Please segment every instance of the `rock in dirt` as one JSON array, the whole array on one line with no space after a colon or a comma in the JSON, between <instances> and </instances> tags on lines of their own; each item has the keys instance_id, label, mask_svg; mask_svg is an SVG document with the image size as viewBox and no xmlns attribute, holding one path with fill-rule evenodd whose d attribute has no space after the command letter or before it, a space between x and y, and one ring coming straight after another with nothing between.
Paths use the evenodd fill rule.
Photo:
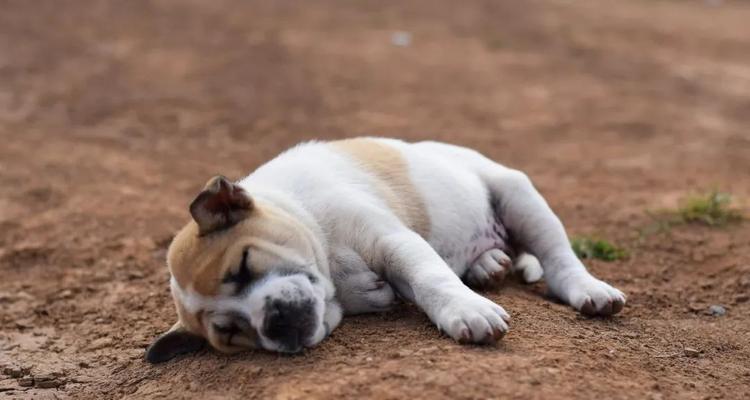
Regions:
<instances>
[{"instance_id":1,"label":"rock in dirt","mask_svg":"<svg viewBox=\"0 0 750 400\"><path fill-rule=\"evenodd\" d=\"M693 348L687 347L684 350L684 352L685 356L693 358L699 357L701 352L698 350Z\"/></svg>"},{"instance_id":2,"label":"rock in dirt","mask_svg":"<svg viewBox=\"0 0 750 400\"><path fill-rule=\"evenodd\" d=\"M400 350L398 351L392 352L388 354L389 357L393 359L405 358L412 354L410 351L406 350Z\"/></svg>"},{"instance_id":3,"label":"rock in dirt","mask_svg":"<svg viewBox=\"0 0 750 400\"><path fill-rule=\"evenodd\" d=\"M30 369L22 366L16 365L8 365L3 368L3 373L8 376L12 378L18 378L22 377L30 372Z\"/></svg>"},{"instance_id":4,"label":"rock in dirt","mask_svg":"<svg viewBox=\"0 0 750 400\"><path fill-rule=\"evenodd\" d=\"M750 301L750 295L746 294L737 294L734 299L735 303L743 303L748 301L749 299Z\"/></svg>"},{"instance_id":5,"label":"rock in dirt","mask_svg":"<svg viewBox=\"0 0 750 400\"><path fill-rule=\"evenodd\" d=\"M14 303L20 301L28 301L33 300L33 297L24 291L20 291L15 293L7 292L0 292L0 303Z\"/></svg>"},{"instance_id":6,"label":"rock in dirt","mask_svg":"<svg viewBox=\"0 0 750 400\"><path fill-rule=\"evenodd\" d=\"M412 42L412 35L410 32L402 31L397 31L392 34L391 41L393 45L400 47L409 47Z\"/></svg>"},{"instance_id":7,"label":"rock in dirt","mask_svg":"<svg viewBox=\"0 0 750 400\"><path fill-rule=\"evenodd\" d=\"M62 385L62 381L58 378L58 374L41 374L34 377L34 386L38 388L56 388Z\"/></svg>"},{"instance_id":8,"label":"rock in dirt","mask_svg":"<svg viewBox=\"0 0 750 400\"><path fill-rule=\"evenodd\" d=\"M135 270L129 270L126 276L128 280L134 280L141 279L145 276L144 275L141 271Z\"/></svg>"},{"instance_id":9,"label":"rock in dirt","mask_svg":"<svg viewBox=\"0 0 750 400\"><path fill-rule=\"evenodd\" d=\"M10 379L4 379L0 380L0 392L4 392L11 391L17 389L17 381Z\"/></svg>"},{"instance_id":10,"label":"rock in dirt","mask_svg":"<svg viewBox=\"0 0 750 400\"><path fill-rule=\"evenodd\" d=\"M55 388L56 388L62 385L61 381L57 379L51 379L53 380L40 381L36 381L35 379L35 387L44 389Z\"/></svg>"},{"instance_id":11,"label":"rock in dirt","mask_svg":"<svg viewBox=\"0 0 750 400\"><path fill-rule=\"evenodd\" d=\"M720 305L712 305L708 308L707 313L712 316L724 316L726 313L726 308Z\"/></svg>"},{"instance_id":12,"label":"rock in dirt","mask_svg":"<svg viewBox=\"0 0 750 400\"><path fill-rule=\"evenodd\" d=\"M33 323L28 319L24 319L26 320L19 320L15 322L15 325L17 329L21 330L30 329L34 327Z\"/></svg>"},{"instance_id":13,"label":"rock in dirt","mask_svg":"<svg viewBox=\"0 0 750 400\"><path fill-rule=\"evenodd\" d=\"M30 387L34 385L34 378L32 377L25 377L18 379L18 385L22 387Z\"/></svg>"},{"instance_id":14,"label":"rock in dirt","mask_svg":"<svg viewBox=\"0 0 750 400\"><path fill-rule=\"evenodd\" d=\"M112 339L107 337L103 337L105 338L100 338L93 341L91 343L88 347L91 350L96 350L111 346L114 343Z\"/></svg>"},{"instance_id":15,"label":"rock in dirt","mask_svg":"<svg viewBox=\"0 0 750 400\"><path fill-rule=\"evenodd\" d=\"M64 376L64 374L59 372L55 372L51 373L45 373L34 375L35 381L46 381L56 379L56 378Z\"/></svg>"}]
</instances>

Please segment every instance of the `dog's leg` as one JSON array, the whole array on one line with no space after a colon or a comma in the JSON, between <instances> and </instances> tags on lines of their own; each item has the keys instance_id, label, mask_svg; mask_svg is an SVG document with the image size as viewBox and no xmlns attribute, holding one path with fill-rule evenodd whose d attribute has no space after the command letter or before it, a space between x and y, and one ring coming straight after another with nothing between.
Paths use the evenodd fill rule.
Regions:
<instances>
[{"instance_id":1,"label":"dog's leg","mask_svg":"<svg viewBox=\"0 0 750 400\"><path fill-rule=\"evenodd\" d=\"M459 342L484 343L493 342L502 337L508 329L509 316L502 307L474 292L465 285L454 272L423 238L409 230L405 229L382 236L377 242L376 248L383 263L389 281L401 295L417 304L441 330Z\"/></svg>"},{"instance_id":2,"label":"dog's leg","mask_svg":"<svg viewBox=\"0 0 750 400\"><path fill-rule=\"evenodd\" d=\"M518 242L541 262L544 276L549 288L553 294L582 313L589 315L611 315L620 311L627 300L622 292L606 283L592 276L573 252L563 225L534 187L526 174L497 165L489 170L484 178L491 190L496 202L496 210L500 219L512 236Z\"/></svg>"}]
</instances>

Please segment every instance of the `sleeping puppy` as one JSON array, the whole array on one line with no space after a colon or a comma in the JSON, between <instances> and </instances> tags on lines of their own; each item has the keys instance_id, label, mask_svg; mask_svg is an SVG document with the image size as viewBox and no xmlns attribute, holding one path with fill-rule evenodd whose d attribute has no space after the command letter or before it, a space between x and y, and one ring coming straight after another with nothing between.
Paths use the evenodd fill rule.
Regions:
<instances>
[{"instance_id":1,"label":"sleeping puppy","mask_svg":"<svg viewBox=\"0 0 750 400\"><path fill-rule=\"evenodd\" d=\"M340 323L342 315L386 311L401 297L419 306L442 332L462 343L494 343L508 331L509 315L503 308L469 288L497 285L509 271L517 271L528 283L544 277L551 293L585 315L608 316L619 312L626 302L624 293L591 275L572 251L563 226L524 173L504 167L469 149L435 142L408 143L384 138L361 138L330 142L310 142L291 148L235 184L222 176L211 179L190 205L191 221L176 235L168 251L167 262L171 275L171 289L179 320L147 350L146 359L154 364L202 347L206 340L218 351L229 352L258 348L291 354L319 344Z\"/></svg>"}]
</instances>

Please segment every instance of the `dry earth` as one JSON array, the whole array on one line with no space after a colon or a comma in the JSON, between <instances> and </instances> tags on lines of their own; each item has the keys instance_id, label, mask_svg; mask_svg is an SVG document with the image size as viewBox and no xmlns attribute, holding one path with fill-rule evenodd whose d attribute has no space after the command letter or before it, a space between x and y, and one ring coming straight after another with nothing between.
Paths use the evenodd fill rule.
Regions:
<instances>
[{"instance_id":1,"label":"dry earth","mask_svg":"<svg viewBox=\"0 0 750 400\"><path fill-rule=\"evenodd\" d=\"M686 194L715 187L732 192L747 211L750 189L750 3L741 1L428 1L340 2L150 1L0 1L0 368L0 399L105 398L415 398L750 399L750 222L715 228L687 225L644 237L639 231L653 223L647 211L675 206ZM514 281L488 294L514 316L511 333L496 347L463 347L439 335L424 315L406 304L394 313L350 318L323 345L291 358L257 351L228 357L207 350L156 367L143 362L144 347L175 320L163 255L172 235L188 218L187 205L208 177L219 172L237 179L291 144L311 138L339 138L364 134L443 140L476 148L494 159L527 171L573 234L597 233L629 248L629 260L588 263L593 271L630 294L627 308L611 320L583 318L544 297L544 285L526 287ZM400 30L412 34L409 46L394 46L391 35ZM727 314L717 318L704 312L712 303L726 306Z\"/></svg>"}]
</instances>

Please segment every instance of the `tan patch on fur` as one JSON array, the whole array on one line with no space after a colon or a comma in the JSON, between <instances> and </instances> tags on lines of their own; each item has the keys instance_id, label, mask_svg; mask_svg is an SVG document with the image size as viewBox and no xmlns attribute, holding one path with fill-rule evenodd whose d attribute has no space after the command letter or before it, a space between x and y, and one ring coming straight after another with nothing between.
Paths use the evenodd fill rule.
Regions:
<instances>
[{"instance_id":1,"label":"tan patch on fur","mask_svg":"<svg viewBox=\"0 0 750 400\"><path fill-rule=\"evenodd\" d=\"M300 256L307 259L315 257L306 228L301 223L270 206L259 203L249 216L232 227L223 231L200 236L198 225L193 221L189 222L174 238L168 252L167 259L170 271L180 287L184 289L191 288L201 295L208 296L216 295L227 271L240 263L243 246L252 247L254 243L262 242L269 243L284 243L285 248L301 252ZM271 268L285 259L285 254L278 252L270 254L266 248L254 254L251 248L251 264L260 269Z\"/></svg>"},{"instance_id":2,"label":"tan patch on fur","mask_svg":"<svg viewBox=\"0 0 750 400\"><path fill-rule=\"evenodd\" d=\"M185 288L192 286L198 293L203 294L216 293L221 280L220 276L223 251L231 244L231 240L221 240L232 235L224 235L218 234L210 238L199 237L199 229L197 224L191 221L176 235L169 249L168 256L168 264L173 275L180 287Z\"/></svg>"},{"instance_id":3,"label":"tan patch on fur","mask_svg":"<svg viewBox=\"0 0 750 400\"><path fill-rule=\"evenodd\" d=\"M179 301L175 301L178 317L178 325L190 332L206 337L207 332L201 321L204 310L200 310L196 313L189 313ZM171 328L175 330L175 327Z\"/></svg>"},{"instance_id":4,"label":"tan patch on fur","mask_svg":"<svg viewBox=\"0 0 750 400\"><path fill-rule=\"evenodd\" d=\"M357 138L332 142L331 145L343 152L362 164L363 168L370 172L375 176L377 183L376 190L383 199L405 225L425 238L430 234L430 222L423 199L410 179L407 165L399 150L383 142L374 139L362 138Z\"/></svg>"}]
</instances>

